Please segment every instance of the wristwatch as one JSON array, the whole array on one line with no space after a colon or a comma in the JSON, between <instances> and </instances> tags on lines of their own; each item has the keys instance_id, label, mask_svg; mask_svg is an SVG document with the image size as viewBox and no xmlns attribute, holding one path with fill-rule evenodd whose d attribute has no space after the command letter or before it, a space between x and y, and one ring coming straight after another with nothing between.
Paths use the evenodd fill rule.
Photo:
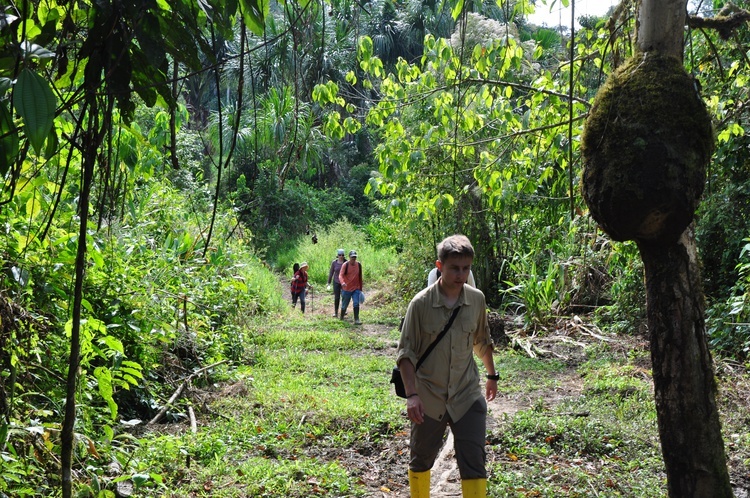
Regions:
<instances>
[{"instance_id":1,"label":"wristwatch","mask_svg":"<svg viewBox=\"0 0 750 498\"><path fill-rule=\"evenodd\" d=\"M487 374L486 377L489 380L499 381L500 375L496 373L497 374Z\"/></svg>"}]
</instances>

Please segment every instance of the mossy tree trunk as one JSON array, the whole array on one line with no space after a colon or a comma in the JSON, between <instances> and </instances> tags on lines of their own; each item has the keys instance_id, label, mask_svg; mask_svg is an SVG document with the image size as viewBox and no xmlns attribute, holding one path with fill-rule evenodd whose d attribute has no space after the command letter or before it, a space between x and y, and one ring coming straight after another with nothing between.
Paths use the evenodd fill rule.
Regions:
<instances>
[{"instance_id":1,"label":"mossy tree trunk","mask_svg":"<svg viewBox=\"0 0 750 498\"><path fill-rule=\"evenodd\" d=\"M733 497L729 478L719 416L715 398L716 392L713 365L706 338L703 291L693 228L688 227L677 242L653 245L638 241L646 278L647 309L659 434L668 478L669 497ZM682 59L687 0L643 0L639 11L638 46L643 53L654 51Z\"/></svg>"},{"instance_id":2,"label":"mossy tree trunk","mask_svg":"<svg viewBox=\"0 0 750 498\"><path fill-rule=\"evenodd\" d=\"M658 424L668 483L669 496L675 498L720 498L732 496L717 405L713 366L705 333L704 300L692 222L705 184L706 169L714 147L711 120L690 76L684 71L682 53L687 0L642 0L638 14L637 53L610 76L598 93L583 133L582 148L584 166L583 194L594 218L613 240L635 240L644 263L647 295L647 310Z\"/></svg>"},{"instance_id":3,"label":"mossy tree trunk","mask_svg":"<svg viewBox=\"0 0 750 498\"><path fill-rule=\"evenodd\" d=\"M716 402L713 366L705 335L704 300L692 228L688 228L677 243L665 245L657 245L639 242L638 246L644 263L647 295L647 310L658 425L662 450L668 479L669 497L700 497L713 498L733 496L728 474L719 418Z\"/></svg>"}]
</instances>

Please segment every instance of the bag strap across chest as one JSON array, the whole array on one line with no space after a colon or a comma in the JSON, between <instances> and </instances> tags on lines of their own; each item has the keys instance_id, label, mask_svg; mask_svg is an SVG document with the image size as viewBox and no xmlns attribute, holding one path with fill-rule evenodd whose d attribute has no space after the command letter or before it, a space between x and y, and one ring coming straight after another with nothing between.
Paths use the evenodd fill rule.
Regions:
<instances>
[{"instance_id":1,"label":"bag strap across chest","mask_svg":"<svg viewBox=\"0 0 750 498\"><path fill-rule=\"evenodd\" d=\"M436 339L432 342L424 353L419 359L415 368L415 371L418 370L421 365L427 357L433 350L439 342L446 334L450 328L456 317L461 307L462 306L457 306L454 310L449 320L444 328Z\"/></svg>"}]
</instances>

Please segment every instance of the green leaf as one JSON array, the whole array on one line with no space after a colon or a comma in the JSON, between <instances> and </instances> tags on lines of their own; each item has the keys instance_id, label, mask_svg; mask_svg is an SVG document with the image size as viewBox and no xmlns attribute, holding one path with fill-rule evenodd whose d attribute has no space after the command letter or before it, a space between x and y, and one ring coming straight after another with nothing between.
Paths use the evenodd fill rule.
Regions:
<instances>
[{"instance_id":1,"label":"green leaf","mask_svg":"<svg viewBox=\"0 0 750 498\"><path fill-rule=\"evenodd\" d=\"M49 59L53 59L55 57L55 53L41 46L31 43L25 42L20 45L20 47L25 58Z\"/></svg>"},{"instance_id":2,"label":"green leaf","mask_svg":"<svg viewBox=\"0 0 750 498\"><path fill-rule=\"evenodd\" d=\"M12 79L5 77L0 77L0 95L5 94L12 86ZM4 68L3 63L2 65L3 60L10 60L12 63L12 59L6 59L0 58L0 70L5 69L11 70L12 64L9 68Z\"/></svg>"},{"instance_id":3,"label":"green leaf","mask_svg":"<svg viewBox=\"0 0 750 498\"><path fill-rule=\"evenodd\" d=\"M57 133L53 124L53 127L50 131L44 153L44 158L50 159L55 156L58 152L59 145L59 141Z\"/></svg>"},{"instance_id":4,"label":"green leaf","mask_svg":"<svg viewBox=\"0 0 750 498\"><path fill-rule=\"evenodd\" d=\"M124 354L124 348L122 342L118 339L112 336L107 335L100 339L100 342L106 345L110 349Z\"/></svg>"},{"instance_id":5,"label":"green leaf","mask_svg":"<svg viewBox=\"0 0 750 498\"><path fill-rule=\"evenodd\" d=\"M160 27L158 18L154 15L146 12L137 24L135 28L135 35L139 46L146 58L153 66L158 67L164 63L166 56L164 44L161 38Z\"/></svg>"},{"instance_id":6,"label":"green leaf","mask_svg":"<svg viewBox=\"0 0 750 498\"><path fill-rule=\"evenodd\" d=\"M91 313L93 313L93 307L90 302L86 299L82 299L81 303L83 307L84 308Z\"/></svg>"},{"instance_id":7,"label":"green leaf","mask_svg":"<svg viewBox=\"0 0 750 498\"><path fill-rule=\"evenodd\" d=\"M263 35L265 27L265 19L269 12L270 2L269 0L241 0L240 5L242 9L243 17L246 25L253 33L259 36Z\"/></svg>"},{"instance_id":8,"label":"green leaf","mask_svg":"<svg viewBox=\"0 0 750 498\"><path fill-rule=\"evenodd\" d=\"M346 117L343 123L343 127L346 132L350 134L354 134L358 132L361 128L361 124L355 119L351 117Z\"/></svg>"},{"instance_id":9,"label":"green leaf","mask_svg":"<svg viewBox=\"0 0 750 498\"><path fill-rule=\"evenodd\" d=\"M38 74L28 69L23 69L19 75L13 95L13 103L25 126L26 135L37 154L41 154L44 143L52 128L57 101L47 81Z\"/></svg>"},{"instance_id":10,"label":"green leaf","mask_svg":"<svg viewBox=\"0 0 750 498\"><path fill-rule=\"evenodd\" d=\"M112 419L116 419L118 408L113 399L113 391L111 371L104 367L97 367L94 371L94 375L97 380L99 392L102 397L107 403L109 407Z\"/></svg>"},{"instance_id":11,"label":"green leaf","mask_svg":"<svg viewBox=\"0 0 750 498\"><path fill-rule=\"evenodd\" d=\"M357 50L357 55L361 62L364 63L368 61L372 56L374 52L374 46L371 38L367 36L364 36L359 39Z\"/></svg>"},{"instance_id":12,"label":"green leaf","mask_svg":"<svg viewBox=\"0 0 750 498\"><path fill-rule=\"evenodd\" d=\"M464 4L464 0L457 0L456 4L452 10L452 17L454 21L457 20L463 9Z\"/></svg>"},{"instance_id":13,"label":"green leaf","mask_svg":"<svg viewBox=\"0 0 750 498\"><path fill-rule=\"evenodd\" d=\"M99 268L103 268L105 263L104 264L104 259L102 255L98 249L96 248L91 248L93 249L89 251L89 254L94 263L95 267Z\"/></svg>"},{"instance_id":14,"label":"green leaf","mask_svg":"<svg viewBox=\"0 0 750 498\"><path fill-rule=\"evenodd\" d=\"M27 200L26 206L26 214L29 218L33 220L41 211L41 203L36 197L32 197Z\"/></svg>"}]
</instances>

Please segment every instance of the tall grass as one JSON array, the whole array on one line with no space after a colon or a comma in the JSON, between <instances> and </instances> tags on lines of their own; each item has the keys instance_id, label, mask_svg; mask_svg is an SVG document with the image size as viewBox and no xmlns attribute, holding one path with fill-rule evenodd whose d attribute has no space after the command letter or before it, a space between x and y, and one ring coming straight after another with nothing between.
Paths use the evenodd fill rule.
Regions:
<instances>
[{"instance_id":1,"label":"tall grass","mask_svg":"<svg viewBox=\"0 0 750 498\"><path fill-rule=\"evenodd\" d=\"M313 243L312 238L308 237L300 240L296 246L279 254L276 265L279 270L291 277L293 263L307 262L309 266L308 275L312 285L323 285L327 283L331 263L336 257L338 249L344 249L346 258L351 250L355 250L358 254L357 260L362 264L365 289L369 286L373 286L388 281L392 278L396 260L396 254L392 248L377 247L370 243L366 234L347 221L342 219L329 226L316 229L317 243Z\"/></svg>"}]
</instances>

